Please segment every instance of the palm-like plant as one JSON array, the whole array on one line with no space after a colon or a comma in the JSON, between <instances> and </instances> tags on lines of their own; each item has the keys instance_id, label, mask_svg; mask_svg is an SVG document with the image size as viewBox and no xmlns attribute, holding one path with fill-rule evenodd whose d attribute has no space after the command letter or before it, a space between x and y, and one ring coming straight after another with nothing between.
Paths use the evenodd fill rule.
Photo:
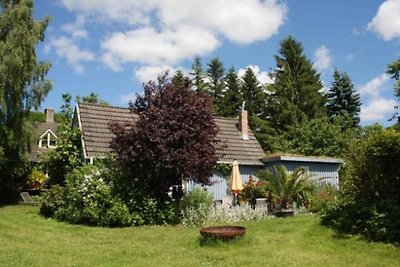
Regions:
<instances>
[{"instance_id":1,"label":"palm-like plant","mask_svg":"<svg viewBox=\"0 0 400 267\"><path fill-rule=\"evenodd\" d=\"M299 204L303 204L307 199L308 193L312 192L314 188L314 184L305 168L300 167L295 170L291 173L288 172L285 166L276 166L271 170L263 170L258 172L257 176L260 180L264 182L266 189L271 192L272 195L277 202L278 206L278 210L283 210L288 209L289 205L293 203Z\"/></svg>"}]
</instances>

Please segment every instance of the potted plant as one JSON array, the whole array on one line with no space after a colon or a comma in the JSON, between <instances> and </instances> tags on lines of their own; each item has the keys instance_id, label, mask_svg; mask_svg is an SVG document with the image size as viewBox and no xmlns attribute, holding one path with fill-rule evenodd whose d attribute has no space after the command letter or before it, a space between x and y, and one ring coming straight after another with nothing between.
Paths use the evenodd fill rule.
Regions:
<instances>
[{"instance_id":1,"label":"potted plant","mask_svg":"<svg viewBox=\"0 0 400 267\"><path fill-rule=\"evenodd\" d=\"M31 188L29 189L40 190L46 181L46 177L44 173L36 169L32 169L31 173L28 175L27 180L28 186Z\"/></svg>"},{"instance_id":2,"label":"potted plant","mask_svg":"<svg viewBox=\"0 0 400 267\"><path fill-rule=\"evenodd\" d=\"M257 176L264 184L267 190L271 193L273 201L275 202L275 215L281 217L293 216L294 213L292 208L292 204L302 205L308 200L308 194L313 191L314 185L310 178L305 168L299 167L291 173L288 172L285 166L277 166L272 168L272 170L263 170L258 172Z\"/></svg>"}]
</instances>

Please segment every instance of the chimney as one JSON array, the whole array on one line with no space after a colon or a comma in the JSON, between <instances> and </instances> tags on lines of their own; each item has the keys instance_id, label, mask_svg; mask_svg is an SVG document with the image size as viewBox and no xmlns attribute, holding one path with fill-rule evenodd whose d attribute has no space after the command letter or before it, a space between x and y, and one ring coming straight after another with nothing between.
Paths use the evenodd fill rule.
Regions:
<instances>
[{"instance_id":1,"label":"chimney","mask_svg":"<svg viewBox=\"0 0 400 267\"><path fill-rule=\"evenodd\" d=\"M50 123L48 122L53 123L54 121L54 110L49 108L46 108L45 111L46 123Z\"/></svg>"},{"instance_id":2,"label":"chimney","mask_svg":"<svg viewBox=\"0 0 400 267\"><path fill-rule=\"evenodd\" d=\"M242 140L249 140L248 131L248 112L242 108L241 110L240 108L239 119L239 130L242 136Z\"/></svg>"}]
</instances>

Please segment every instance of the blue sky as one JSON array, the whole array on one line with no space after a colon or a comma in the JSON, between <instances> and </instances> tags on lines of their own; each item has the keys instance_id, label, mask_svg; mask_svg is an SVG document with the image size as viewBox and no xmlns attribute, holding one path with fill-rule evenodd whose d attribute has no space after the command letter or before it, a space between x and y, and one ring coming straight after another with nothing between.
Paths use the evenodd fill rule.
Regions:
<instances>
[{"instance_id":1,"label":"blue sky","mask_svg":"<svg viewBox=\"0 0 400 267\"><path fill-rule=\"evenodd\" d=\"M393 82L385 72L387 65L400 57L400 0L352 0L346 1L322 0L288 0L284 1L264 0L99 0L36 0L35 5L35 15L37 19L49 15L52 19L47 30L45 42L38 46L37 53L40 59L53 62L48 77L55 85L42 106L58 109L61 104L61 94L65 92L83 96L94 92L114 106L127 106L128 99L133 99L136 93L142 93L142 83L154 78L165 69L188 71L196 55L200 56L204 65L217 56L227 68L233 67L241 73L247 66L252 66L262 82L269 83L268 73L275 67L274 55L278 53L279 42L290 34L303 44L305 53L319 72L326 88L330 87L334 68L348 73L361 97L362 102L361 115L362 126L377 122L387 126L393 124L387 121L393 113L396 103L393 92Z\"/></svg>"}]
</instances>

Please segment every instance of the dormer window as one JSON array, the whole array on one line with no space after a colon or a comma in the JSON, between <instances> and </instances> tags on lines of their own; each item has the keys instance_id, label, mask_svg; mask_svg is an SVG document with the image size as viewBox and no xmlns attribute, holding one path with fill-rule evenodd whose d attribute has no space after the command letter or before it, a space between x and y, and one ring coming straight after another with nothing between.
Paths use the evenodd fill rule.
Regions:
<instances>
[{"instance_id":1,"label":"dormer window","mask_svg":"<svg viewBox=\"0 0 400 267\"><path fill-rule=\"evenodd\" d=\"M40 136L39 141L39 147L42 148L55 148L57 144L57 138L58 138L49 128L45 133Z\"/></svg>"}]
</instances>

